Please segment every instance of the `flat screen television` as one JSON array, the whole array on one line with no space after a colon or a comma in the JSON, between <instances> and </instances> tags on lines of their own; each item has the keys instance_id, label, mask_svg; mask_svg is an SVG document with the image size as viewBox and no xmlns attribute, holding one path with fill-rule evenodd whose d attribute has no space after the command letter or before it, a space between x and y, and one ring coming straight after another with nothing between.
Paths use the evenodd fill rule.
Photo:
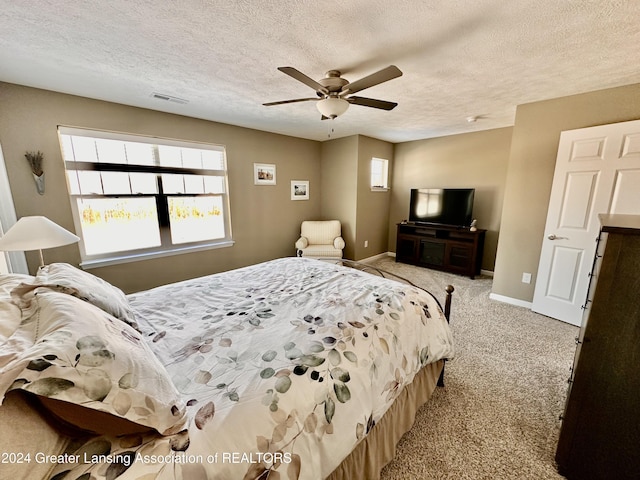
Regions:
<instances>
[{"instance_id":1,"label":"flat screen television","mask_svg":"<svg viewBox=\"0 0 640 480\"><path fill-rule=\"evenodd\" d=\"M469 227L472 221L473 206L475 189L469 188L457 188L453 189L449 188L439 189L431 188L411 189L409 221L420 224L441 225L457 227Z\"/></svg>"}]
</instances>

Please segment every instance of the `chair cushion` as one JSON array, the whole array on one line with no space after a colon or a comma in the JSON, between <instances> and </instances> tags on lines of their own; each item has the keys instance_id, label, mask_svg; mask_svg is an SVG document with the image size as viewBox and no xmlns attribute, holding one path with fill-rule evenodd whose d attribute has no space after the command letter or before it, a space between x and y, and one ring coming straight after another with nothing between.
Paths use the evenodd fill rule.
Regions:
<instances>
[{"instance_id":1,"label":"chair cushion","mask_svg":"<svg viewBox=\"0 0 640 480\"><path fill-rule=\"evenodd\" d=\"M310 257L314 258L318 257L327 258L342 258L343 253L341 249L336 249L329 245L310 245L302 251L302 257Z\"/></svg>"},{"instance_id":2,"label":"chair cushion","mask_svg":"<svg viewBox=\"0 0 640 480\"><path fill-rule=\"evenodd\" d=\"M301 225L301 236L306 237L308 240L310 245L318 244L333 245L334 239L341 236L341 224L339 220L332 220L330 221L303 221Z\"/></svg>"}]
</instances>

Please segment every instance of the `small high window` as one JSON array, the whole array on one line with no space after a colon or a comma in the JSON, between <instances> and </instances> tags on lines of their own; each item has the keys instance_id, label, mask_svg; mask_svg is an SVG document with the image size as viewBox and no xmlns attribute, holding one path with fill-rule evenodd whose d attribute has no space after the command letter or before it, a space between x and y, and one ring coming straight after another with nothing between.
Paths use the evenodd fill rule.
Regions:
<instances>
[{"instance_id":1,"label":"small high window","mask_svg":"<svg viewBox=\"0 0 640 480\"><path fill-rule=\"evenodd\" d=\"M372 190L388 190L388 167L389 161L385 159L377 158L373 157L371 160L371 186Z\"/></svg>"}]
</instances>

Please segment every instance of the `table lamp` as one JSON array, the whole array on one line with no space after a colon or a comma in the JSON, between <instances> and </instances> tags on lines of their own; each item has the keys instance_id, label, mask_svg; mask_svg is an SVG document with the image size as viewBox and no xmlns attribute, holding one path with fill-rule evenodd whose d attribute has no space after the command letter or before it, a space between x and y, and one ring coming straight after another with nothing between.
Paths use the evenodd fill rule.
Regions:
<instances>
[{"instance_id":1,"label":"table lamp","mask_svg":"<svg viewBox=\"0 0 640 480\"><path fill-rule=\"evenodd\" d=\"M42 249L53 248L78 242L80 238L74 234L65 229L43 216L26 216L19 219L0 239L0 251L21 251L38 250L40 257L40 266L44 266L44 262Z\"/></svg>"}]
</instances>

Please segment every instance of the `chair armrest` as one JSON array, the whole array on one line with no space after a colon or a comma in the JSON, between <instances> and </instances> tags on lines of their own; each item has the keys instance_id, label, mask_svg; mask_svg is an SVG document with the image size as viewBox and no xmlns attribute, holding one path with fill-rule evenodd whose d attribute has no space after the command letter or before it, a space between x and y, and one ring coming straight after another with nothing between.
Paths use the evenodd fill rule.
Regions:
<instances>
[{"instance_id":1,"label":"chair armrest","mask_svg":"<svg viewBox=\"0 0 640 480\"><path fill-rule=\"evenodd\" d=\"M298 249L302 249L306 248L309 244L308 240L306 237L302 236L296 241L295 246Z\"/></svg>"},{"instance_id":2,"label":"chair armrest","mask_svg":"<svg viewBox=\"0 0 640 480\"><path fill-rule=\"evenodd\" d=\"M340 236L341 237L336 237L333 242L334 248L339 249L344 249L345 245L345 243L344 239Z\"/></svg>"}]
</instances>

